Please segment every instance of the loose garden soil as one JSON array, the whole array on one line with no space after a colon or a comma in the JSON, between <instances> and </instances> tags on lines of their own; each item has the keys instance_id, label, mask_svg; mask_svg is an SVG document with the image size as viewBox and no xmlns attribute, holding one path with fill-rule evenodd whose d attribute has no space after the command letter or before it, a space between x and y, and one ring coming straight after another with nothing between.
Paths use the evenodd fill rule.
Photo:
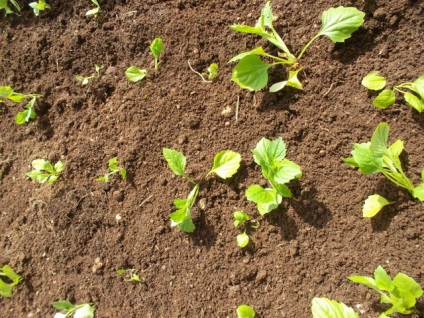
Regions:
<instances>
[{"instance_id":1,"label":"loose garden soil","mask_svg":"<svg viewBox=\"0 0 424 318\"><path fill-rule=\"evenodd\" d=\"M24 104L1 104L0 165L2 176L0 183L0 265L7 264L25 277L10 299L0 298L1 317L51 317L55 311L50 303L62 299L77 303L94 302L97 317L235 317L238 304L250 304L260 317L311 317L310 304L315 295L342 301L366 317L377 317L383 310L377 293L346 279L350 275L371 275L380 264L393 276L400 271L411 276L424 287L424 221L423 204L379 175L364 176L340 160L349 156L354 143L368 141L379 122L390 123L390 142L400 139L406 143L402 159L408 176L418 185L424 164L424 117L401 100L385 111L371 106L374 95L359 84L370 70L378 70L389 78L389 85L413 80L424 73L423 58L424 1L356 0L273 0L276 27L296 54L319 29L321 12L336 5L353 6L366 13L365 24L344 43L336 45L323 37L314 42L302 59L304 91L286 89L276 94L243 90L230 80L233 64L226 64L232 56L260 45L277 54L276 50L260 38L231 31L228 26L235 23L255 24L264 0L122 0L100 1L101 13L95 17L85 17L85 12L94 7L90 1L51 1L51 9L36 18L24 0L22 16L0 17L0 85L12 86L16 92L43 94L36 107L37 118L24 126L15 125L14 117ZM281 207L262 218L243 193L250 184L264 182L258 167L253 161L251 151L262 137L284 139L288 148L287 157L302 166L303 178L290 184L294 197L284 201ZM212 177L202 184L198 203L193 211L196 231L190 235L170 226L169 213L173 210L172 199L187 196L191 188L182 178L173 176L162 156L162 147L176 148L187 156L189 174L200 180L212 165L214 154L226 148L242 153L241 171L227 181ZM67 166L56 184L43 185L31 181L25 176L33 159L62 160ZM260 222L260 228L250 231L251 244L243 250L236 245L233 212L241 209ZM370 221L360 215L365 197L376 192L395 202ZM109 184L94 181L107 171L107 161L116 155L129 174L124 182L115 174ZM159 36L166 44L161 65L155 73L149 42ZM220 66L218 79L208 84L189 69L188 62L201 73L214 61ZM137 268L146 284L131 284L116 273L117 268ZM130 83L123 73L131 64L148 70L145 81ZM94 64L105 65L99 77L82 87L74 77L94 74ZM270 82L285 79L285 69L272 69ZM424 303L422 298L418 305L424 318Z\"/></svg>"}]
</instances>

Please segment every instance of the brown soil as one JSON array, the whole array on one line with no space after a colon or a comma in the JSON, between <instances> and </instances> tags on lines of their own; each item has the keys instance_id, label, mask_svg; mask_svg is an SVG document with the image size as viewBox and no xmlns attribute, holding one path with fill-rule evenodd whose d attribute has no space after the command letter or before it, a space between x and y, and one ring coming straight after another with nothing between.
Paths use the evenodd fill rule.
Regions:
<instances>
[{"instance_id":1,"label":"brown soil","mask_svg":"<svg viewBox=\"0 0 424 318\"><path fill-rule=\"evenodd\" d=\"M416 185L424 165L424 118L400 99L388 110L379 110L370 105L374 95L360 85L361 78L374 68L389 77L390 84L413 80L422 74L424 1L392 1L274 0L275 23L295 53L319 30L321 12L335 5L355 6L366 13L366 23L346 43L334 45L328 38L317 39L304 56L302 78L305 91L285 90L277 94L242 90L230 80L232 65L226 62L233 56L248 49L267 44L256 37L233 32L227 26L234 23L255 23L264 0L123 0L99 1L103 10L97 17L87 18L84 13L94 6L88 1L48 1L53 8L36 18L23 0L23 15L0 18L0 85L12 86L16 92L43 94L36 108L37 119L20 127L13 120L21 105L1 104L0 167L1 171L0 264L8 264L25 277L10 299L0 299L1 317L50 317L55 311L51 303L62 298L76 303L94 302L97 317L236 317L235 308L243 302L254 307L259 317L311 317L310 306L313 296L328 297L365 311L360 317L377 317L382 311L377 293L347 280L347 275L370 275L380 263L392 275L403 271L424 286L424 205L379 175L363 176L340 160L349 156L354 142L366 142L379 122L391 124L390 142L401 138L405 143L404 166ZM302 166L303 178L291 184L294 196L266 217L260 217L253 203L247 201L244 192L249 185L263 180L250 151L262 137L281 137L288 143L288 158ZM177 148L187 156L189 174L199 179L210 169L214 154L225 148L240 152L244 161L238 174L227 182L214 178L203 184L199 195L207 209L194 208L195 233L189 235L169 226L173 198L187 196L191 186L181 178L173 176L162 157L162 147ZM32 159L62 160L67 168L54 185L40 185L26 178ZM241 209L261 222L259 229L251 231L251 245L242 251L234 240L239 231L233 227L233 212ZM372 220L361 218L361 207L366 196L376 192L395 202ZM126 182L114 175L109 185L94 180L106 172L108 159L117 156L129 173ZM166 46L159 70L155 74L148 41L161 36ZM198 71L204 71L211 62L220 63L219 77L212 83L205 83L189 69L187 61ZM143 285L127 283L115 271L120 268L136 268L147 283ZM147 68L148 78L138 83L130 83L123 74L129 65ZM76 75L92 75L95 64L105 65L101 76L83 87L74 80ZM285 77L275 68L271 81ZM229 117L220 114L225 107L232 107ZM93 272L96 257L104 266ZM423 310L423 300L417 307Z\"/></svg>"}]
</instances>

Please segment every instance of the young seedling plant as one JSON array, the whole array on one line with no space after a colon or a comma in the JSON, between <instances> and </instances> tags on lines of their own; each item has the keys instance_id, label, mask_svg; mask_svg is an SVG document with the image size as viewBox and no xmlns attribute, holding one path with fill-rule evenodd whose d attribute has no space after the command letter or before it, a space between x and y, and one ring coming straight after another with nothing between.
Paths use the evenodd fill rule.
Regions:
<instances>
[{"instance_id":1,"label":"young seedling plant","mask_svg":"<svg viewBox=\"0 0 424 318\"><path fill-rule=\"evenodd\" d=\"M53 302L52 305L53 306L60 311L55 314L52 318L93 318L95 309L94 305L91 303L86 303L78 305L74 305L68 301L62 300L61 301Z\"/></svg>"},{"instance_id":2,"label":"young seedling plant","mask_svg":"<svg viewBox=\"0 0 424 318\"><path fill-rule=\"evenodd\" d=\"M251 185L246 191L246 196L248 200L256 203L260 214L263 215L270 212L278 207L281 203L283 197L289 198L293 195L286 184L292 180L300 178L302 174L300 166L285 158L286 156L286 145L281 137L271 141L265 138L261 139L256 146L256 148L252 150L254 159L257 164L261 166L262 174L272 187L266 188L256 184Z\"/></svg>"},{"instance_id":3,"label":"young seedling plant","mask_svg":"<svg viewBox=\"0 0 424 318\"><path fill-rule=\"evenodd\" d=\"M158 68L160 63L159 58L164 49L164 47L163 42L161 38L155 38L151 43L149 47L151 52L154 57L155 72Z\"/></svg>"},{"instance_id":4,"label":"young seedling plant","mask_svg":"<svg viewBox=\"0 0 424 318\"><path fill-rule=\"evenodd\" d=\"M139 69L138 67L134 66L130 66L130 67L126 69L125 74L128 79L132 82L137 82L143 79L147 76L147 70L145 69Z\"/></svg>"},{"instance_id":5,"label":"young seedling plant","mask_svg":"<svg viewBox=\"0 0 424 318\"><path fill-rule=\"evenodd\" d=\"M249 224L251 228L255 229L259 227L259 222L251 222L250 217L245 212L241 211L238 211L234 212L234 219L235 219L234 223L233 223L236 228L240 225L244 226L244 230L242 233L238 234L236 238L237 244L239 247L243 248L247 246L250 240L249 236L247 233L247 224Z\"/></svg>"},{"instance_id":6,"label":"young seedling plant","mask_svg":"<svg viewBox=\"0 0 424 318\"><path fill-rule=\"evenodd\" d=\"M26 174L31 180L36 181L40 183L46 183L44 182L52 183L56 181L66 166L60 161L56 162L53 166L48 160L42 159L34 159L32 163L33 170Z\"/></svg>"},{"instance_id":7,"label":"young seedling plant","mask_svg":"<svg viewBox=\"0 0 424 318\"><path fill-rule=\"evenodd\" d=\"M271 1L267 1L255 26L243 25L233 25L229 27L236 31L244 33L258 35L274 45L284 52L277 55L279 56L272 55L264 51L263 47L258 47L251 51L242 53L232 58L229 62L238 62L232 73L232 80L237 83L240 87L251 91L260 90L266 86L268 82L268 69L273 66L280 65L285 65L289 67L289 74L287 80L273 84L270 88L270 92L276 92L287 86L302 90L304 88L298 78L298 74L302 68L299 65L300 60L308 47L320 36L328 36L333 43L342 42L351 37L351 34L355 31L363 24L365 14L353 7L343 7L331 8L323 12L322 17L322 26L318 32L303 48L297 57L292 53L274 28L273 23L274 16L271 7ZM262 60L260 55L274 62L269 63Z\"/></svg>"},{"instance_id":8,"label":"young seedling plant","mask_svg":"<svg viewBox=\"0 0 424 318\"><path fill-rule=\"evenodd\" d=\"M82 86L87 85L90 81L91 79L95 78L95 75L86 76L76 75L75 78L78 82L80 82ZM100 71L103 67L103 66L96 64L94 64L95 71L97 75L97 77L100 77Z\"/></svg>"},{"instance_id":9,"label":"young seedling plant","mask_svg":"<svg viewBox=\"0 0 424 318\"><path fill-rule=\"evenodd\" d=\"M176 226L183 231L189 233L195 231L195 226L191 219L191 211L196 201L199 192L200 184L190 177L185 173L186 163L186 157L180 152L176 150L167 148L163 148L163 155L173 173L178 176L181 176L194 185L194 186L186 199L175 199L173 202L177 210L170 214L171 222L171 226ZM240 165L241 157L239 153L229 150L224 150L219 152L215 155L213 165L211 169L203 179L207 179L211 174L215 174L221 178L226 179L232 177L237 171Z\"/></svg>"},{"instance_id":10,"label":"young seedling plant","mask_svg":"<svg viewBox=\"0 0 424 318\"><path fill-rule=\"evenodd\" d=\"M120 164L117 158L118 157L112 157L108 162L109 172L106 173L102 176L96 179L97 182L103 181L107 183L110 181L110 176L114 174L119 173L122 179L125 181L127 173L125 168L119 167Z\"/></svg>"},{"instance_id":11,"label":"young seedling plant","mask_svg":"<svg viewBox=\"0 0 424 318\"><path fill-rule=\"evenodd\" d=\"M11 298L12 296L12 291L13 287L17 285L22 279L23 281L23 277L15 273L13 269L8 265L4 265L0 270L0 296ZM1 277L4 277L11 281L10 283L5 282Z\"/></svg>"},{"instance_id":12,"label":"young seedling plant","mask_svg":"<svg viewBox=\"0 0 424 318\"><path fill-rule=\"evenodd\" d=\"M95 8L90 10L85 13L85 16L89 16L96 15L100 10L101 9L99 4L97 0L91 0L92 3L96 6Z\"/></svg>"},{"instance_id":13,"label":"young seedling plant","mask_svg":"<svg viewBox=\"0 0 424 318\"><path fill-rule=\"evenodd\" d=\"M413 82L407 82L396 85L391 89L384 89L386 86L386 78L378 74L378 71L372 71L365 76L362 81L361 84L368 89L377 91L382 90L373 101L373 105L379 108L385 109L394 104L396 99L395 92L401 93L408 104L420 113L424 110L424 75L420 76Z\"/></svg>"},{"instance_id":14,"label":"young seedling plant","mask_svg":"<svg viewBox=\"0 0 424 318\"><path fill-rule=\"evenodd\" d=\"M4 0L0 0L0 10L3 9L5 10L5 16L9 14L13 14L14 13L12 9L9 7L8 2L10 0ZM12 4L18 12L21 12L21 8L19 4L14 0L11 0L10 1Z\"/></svg>"},{"instance_id":15,"label":"young seedling plant","mask_svg":"<svg viewBox=\"0 0 424 318\"><path fill-rule=\"evenodd\" d=\"M341 302L339 302L325 298L314 297L312 301L312 309L311 307L313 318L359 318L359 315L350 307Z\"/></svg>"},{"instance_id":16,"label":"young seedling plant","mask_svg":"<svg viewBox=\"0 0 424 318\"><path fill-rule=\"evenodd\" d=\"M35 103L37 98L43 96L38 94L24 94L15 92L10 86L0 86L0 104L4 100L8 100L17 103L19 103L28 98L32 99L24 106L24 110L18 113L15 117L15 124L23 124L28 122L36 117L36 114L34 110Z\"/></svg>"},{"instance_id":17,"label":"young seedling plant","mask_svg":"<svg viewBox=\"0 0 424 318\"><path fill-rule=\"evenodd\" d=\"M38 2L36 1L29 3L29 6L32 8L35 15L35 16L39 16L40 12L51 8L50 5L45 2L45 0L38 0Z\"/></svg>"},{"instance_id":18,"label":"young seedling plant","mask_svg":"<svg viewBox=\"0 0 424 318\"><path fill-rule=\"evenodd\" d=\"M133 282L141 284L145 282L144 278L140 278L136 269L120 269L115 272L120 275L125 275L124 278L125 281L129 282Z\"/></svg>"},{"instance_id":19,"label":"young seedling plant","mask_svg":"<svg viewBox=\"0 0 424 318\"><path fill-rule=\"evenodd\" d=\"M253 308L251 306L243 304L243 305L238 306L237 311L237 317L240 318L255 318L256 313L255 312Z\"/></svg>"},{"instance_id":20,"label":"young seedling plant","mask_svg":"<svg viewBox=\"0 0 424 318\"><path fill-rule=\"evenodd\" d=\"M202 73L200 73L193 69L189 61L188 62L189 68L195 73L201 77L204 82L211 83L213 79L217 77L218 75L218 71L219 67L217 63L211 63L207 69L207 74L206 72Z\"/></svg>"},{"instance_id":21,"label":"young seedling plant","mask_svg":"<svg viewBox=\"0 0 424 318\"><path fill-rule=\"evenodd\" d=\"M370 142L358 144L354 144L354 148L351 153L352 157L343 159L345 163L349 164L357 168L361 173L366 175L380 172L388 179L395 184L409 191L410 194L421 201L424 201L424 169L421 173L421 182L416 188L411 181L405 174L402 168L400 159L399 157L403 150L403 141L399 140L395 141L392 145L388 146L389 125L386 123L380 123L375 130L373 134ZM382 202L385 206L388 203L382 200Z\"/></svg>"},{"instance_id":22,"label":"young seedling plant","mask_svg":"<svg viewBox=\"0 0 424 318\"><path fill-rule=\"evenodd\" d=\"M421 287L414 279L403 273L398 273L392 280L383 268L382 266L378 266L374 272L374 278L365 276L350 276L349 278L351 281L365 285L377 291L381 295L380 302L384 304L389 304L392 306L378 317L381 318L387 317L391 314L396 313L405 314L418 313L415 307L417 299L423 295L423 291Z\"/></svg>"}]
</instances>

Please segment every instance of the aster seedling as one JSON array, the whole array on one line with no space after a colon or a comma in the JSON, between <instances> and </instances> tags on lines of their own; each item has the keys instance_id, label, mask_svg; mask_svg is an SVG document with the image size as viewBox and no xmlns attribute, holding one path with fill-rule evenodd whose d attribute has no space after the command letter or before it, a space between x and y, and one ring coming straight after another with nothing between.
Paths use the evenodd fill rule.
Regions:
<instances>
[{"instance_id":1,"label":"aster seedling","mask_svg":"<svg viewBox=\"0 0 424 318\"><path fill-rule=\"evenodd\" d=\"M59 310L52 318L93 318L95 309L94 305L91 303L86 303L78 305L75 305L65 300L60 301L52 302L52 306Z\"/></svg>"},{"instance_id":2,"label":"aster seedling","mask_svg":"<svg viewBox=\"0 0 424 318\"><path fill-rule=\"evenodd\" d=\"M120 174L121 178L124 180L126 179L127 171L123 168L119 166L120 164L117 158L118 157L112 157L108 162L109 172L106 173L102 176L96 179L96 181L103 181L107 183L110 181L110 176L114 174Z\"/></svg>"},{"instance_id":3,"label":"aster seedling","mask_svg":"<svg viewBox=\"0 0 424 318\"><path fill-rule=\"evenodd\" d=\"M62 171L64 170L65 166L61 161L56 162L53 166L50 161L43 159L34 159L32 163L33 170L26 174L29 178L40 183L46 183L44 182L52 183L56 181L59 177Z\"/></svg>"},{"instance_id":4,"label":"aster seedling","mask_svg":"<svg viewBox=\"0 0 424 318\"><path fill-rule=\"evenodd\" d=\"M9 298L12 297L12 291L14 287L15 286L21 281L23 280L23 277L14 272L14 270L8 265L4 265L0 270L0 296L7 297Z\"/></svg>"}]
</instances>

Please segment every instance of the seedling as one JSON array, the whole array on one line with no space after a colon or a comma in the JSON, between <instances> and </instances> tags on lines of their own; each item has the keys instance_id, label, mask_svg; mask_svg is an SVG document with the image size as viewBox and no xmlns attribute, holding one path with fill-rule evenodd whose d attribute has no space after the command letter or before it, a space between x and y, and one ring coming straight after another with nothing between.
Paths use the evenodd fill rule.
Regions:
<instances>
[{"instance_id":1,"label":"seedling","mask_svg":"<svg viewBox=\"0 0 424 318\"><path fill-rule=\"evenodd\" d=\"M246 224L250 224L250 227L255 228L255 229L259 227L259 222L250 223L250 219L246 212L241 211L237 211L235 212L234 213L234 227L239 227L237 226L242 225L244 226L244 230L242 233L238 234L236 240L239 247L243 248L247 246L250 240L249 236L248 236L246 228Z\"/></svg>"},{"instance_id":2,"label":"seedling","mask_svg":"<svg viewBox=\"0 0 424 318\"><path fill-rule=\"evenodd\" d=\"M74 305L68 301L63 300L54 302L53 301L52 306L61 311L55 314L52 318L71 318L69 317L78 318L93 318L95 309L94 305L91 303L86 303L78 305Z\"/></svg>"},{"instance_id":3,"label":"seedling","mask_svg":"<svg viewBox=\"0 0 424 318\"><path fill-rule=\"evenodd\" d=\"M33 119L35 119L36 115L34 110L34 106L36 101L36 97L33 97L28 104L24 106L24 111L18 113L15 118L15 123L18 124L24 124L28 122Z\"/></svg>"},{"instance_id":4,"label":"seedling","mask_svg":"<svg viewBox=\"0 0 424 318\"><path fill-rule=\"evenodd\" d=\"M5 16L9 14L10 14L14 13L10 7L8 5L8 0L0 0L0 10L3 9L5 10ZM20 12L21 10L21 8L19 4L14 0L10 0L10 1L17 11Z\"/></svg>"},{"instance_id":5,"label":"seedling","mask_svg":"<svg viewBox=\"0 0 424 318\"><path fill-rule=\"evenodd\" d=\"M395 202L390 202L386 199L378 194L375 194L370 196L365 200L362 211L363 213L363 217L370 218L374 216L379 213L384 206L394 203Z\"/></svg>"},{"instance_id":6,"label":"seedling","mask_svg":"<svg viewBox=\"0 0 424 318\"><path fill-rule=\"evenodd\" d=\"M54 166L48 161L44 159L37 159L32 161L32 166L34 170L33 170L26 174L29 178L40 183L46 183L44 182L52 183L56 181L59 177L62 171L64 170L65 166L61 161L56 162Z\"/></svg>"},{"instance_id":7,"label":"seedling","mask_svg":"<svg viewBox=\"0 0 424 318\"><path fill-rule=\"evenodd\" d=\"M390 308L380 315L380 318L385 317L393 313L408 314L415 313L419 313L415 308L416 300L423 295L423 291L421 287L414 279L403 273L398 273L393 280L390 277L383 268L382 266L378 266L374 272L374 278L365 276L352 276L348 277L351 281L365 285L380 293L381 297L379 302L386 304L391 304Z\"/></svg>"},{"instance_id":8,"label":"seedling","mask_svg":"<svg viewBox=\"0 0 424 318\"><path fill-rule=\"evenodd\" d=\"M11 283L7 283L0 279L0 295L4 297L8 297L8 298L12 297L12 291L13 287L17 285L22 279L23 281L23 277L15 273L12 268L8 265L4 265L0 270L0 277L6 277L9 281L10 279Z\"/></svg>"},{"instance_id":9,"label":"seedling","mask_svg":"<svg viewBox=\"0 0 424 318\"><path fill-rule=\"evenodd\" d=\"M406 176L403 171L399 157L403 149L403 141L398 140L390 146L387 146L389 130L389 125L386 123L380 123L374 132L370 142L358 144L354 144L354 149L351 153L352 157L343 159L344 162L358 168L361 173L366 175L379 172L392 182L397 185L408 190L413 197L419 199L420 201L424 201L424 169L421 173L422 182L415 188L413 184Z\"/></svg>"},{"instance_id":10,"label":"seedling","mask_svg":"<svg viewBox=\"0 0 424 318\"><path fill-rule=\"evenodd\" d=\"M128 79L133 82L137 82L145 78L147 74L147 73L146 69L140 69L135 66L130 66L130 67L126 69L125 74Z\"/></svg>"},{"instance_id":11,"label":"seedling","mask_svg":"<svg viewBox=\"0 0 424 318\"><path fill-rule=\"evenodd\" d=\"M102 65L94 64L95 70L96 73L99 78L100 76L100 72L102 68L103 70L103 66Z\"/></svg>"},{"instance_id":12,"label":"seedling","mask_svg":"<svg viewBox=\"0 0 424 318\"><path fill-rule=\"evenodd\" d=\"M155 69L157 72L158 67L161 62L159 61L159 57L161 53L162 53L164 48L162 39L160 38L155 38L151 43L149 47L152 54L153 54L154 58Z\"/></svg>"},{"instance_id":13,"label":"seedling","mask_svg":"<svg viewBox=\"0 0 424 318\"><path fill-rule=\"evenodd\" d=\"M282 201L283 197L290 198L292 194L286 183L294 179L300 178L302 176L301 167L286 158L286 146L281 137L273 141L263 138L258 143L253 151L252 149L254 160L262 169L262 174L269 182L272 188L264 188L256 184L251 185L246 191L247 199L256 203L260 214L263 215L277 208Z\"/></svg>"},{"instance_id":14,"label":"seedling","mask_svg":"<svg viewBox=\"0 0 424 318\"><path fill-rule=\"evenodd\" d=\"M239 305L237 309L237 317L240 318L254 318L256 314L253 308L247 305Z\"/></svg>"},{"instance_id":15,"label":"seedling","mask_svg":"<svg viewBox=\"0 0 424 318\"><path fill-rule=\"evenodd\" d=\"M96 179L96 181L103 181L107 183L110 181L110 176L114 174L119 173L120 174L122 179L125 180L126 178L126 169L119 167L120 162L119 164L117 157L113 157L115 158L111 158L108 162L108 165L110 172L106 173L102 176Z\"/></svg>"},{"instance_id":16,"label":"seedling","mask_svg":"<svg viewBox=\"0 0 424 318\"><path fill-rule=\"evenodd\" d=\"M145 281L144 278L140 278L137 272L139 272L135 269L120 269L116 271L119 275L125 275L125 276L124 280L128 282L134 282L142 284Z\"/></svg>"},{"instance_id":17,"label":"seedling","mask_svg":"<svg viewBox=\"0 0 424 318\"><path fill-rule=\"evenodd\" d=\"M100 10L101 9L99 4L97 0L91 0L91 2L97 7L95 8L90 10L85 13L86 16L89 16L96 15Z\"/></svg>"},{"instance_id":18,"label":"seedling","mask_svg":"<svg viewBox=\"0 0 424 318\"><path fill-rule=\"evenodd\" d=\"M200 73L193 69L189 61L188 60L188 64L191 70L192 71L201 77L204 82L212 82L212 79L216 77L218 74L218 68L219 68L217 63L212 63L207 69L207 73Z\"/></svg>"},{"instance_id":19,"label":"seedling","mask_svg":"<svg viewBox=\"0 0 424 318\"><path fill-rule=\"evenodd\" d=\"M33 2L29 3L29 6L32 8L35 15L35 16L39 16L40 12L51 8L50 5L45 2L45 0L38 0L38 2Z\"/></svg>"},{"instance_id":20,"label":"seedling","mask_svg":"<svg viewBox=\"0 0 424 318\"><path fill-rule=\"evenodd\" d=\"M351 37L351 34L355 31L363 24L365 14L353 7L343 7L331 8L323 12L322 17L322 25L319 31L303 48L297 57L291 53L279 34L275 30L273 24L273 13L271 7L271 1L267 1L255 26L241 25L233 25L229 28L239 32L258 35L262 37L283 51L276 56L266 53L261 46L251 51L242 53L232 58L229 62L238 62L232 73L232 80L237 83L240 87L251 91L263 89L268 84L268 68L281 64L290 67L288 79L284 81L273 84L270 88L270 92L276 92L282 89L286 86L290 86L302 90L303 87L297 76L301 69L299 61L309 46L319 37L325 35L329 37L333 43L342 42ZM266 57L274 61L271 64L263 61L260 56Z\"/></svg>"},{"instance_id":21,"label":"seedling","mask_svg":"<svg viewBox=\"0 0 424 318\"><path fill-rule=\"evenodd\" d=\"M176 211L170 214L171 222L171 226L176 226L184 232L192 232L196 229L191 219L191 211L198 195L200 185L185 173L186 163L186 157L179 151L167 148L163 148L163 155L168 164L169 167L175 175L181 176L194 185L194 187L191 191L186 199L175 199L173 202L177 209ZM208 178L211 174L215 174L224 179L232 177L237 171L240 165L241 158L240 154L230 150L223 150L215 155L213 165L211 169L206 175L204 179Z\"/></svg>"},{"instance_id":22,"label":"seedling","mask_svg":"<svg viewBox=\"0 0 424 318\"><path fill-rule=\"evenodd\" d=\"M43 96L38 94L24 94L15 92L10 86L0 86L0 104L5 100L9 100L13 102L19 103L28 98L32 98L24 107L24 111L18 113L15 117L15 122L18 124L23 124L30 121L31 119L35 119L36 115L34 109L35 103L37 98Z\"/></svg>"},{"instance_id":23,"label":"seedling","mask_svg":"<svg viewBox=\"0 0 424 318\"><path fill-rule=\"evenodd\" d=\"M419 112L421 113L424 109L424 75L422 75L413 82L407 82L396 85L391 89L386 89L380 92L378 96L373 101L373 105L379 108L385 109L394 104L396 99L395 92L401 93L408 104ZM372 71L364 77L361 83L363 86L371 90L382 90L386 85L386 78L382 76L378 75L378 71Z\"/></svg>"},{"instance_id":24,"label":"seedling","mask_svg":"<svg viewBox=\"0 0 424 318\"><path fill-rule=\"evenodd\" d=\"M332 300L325 298L321 298L315 297L312 301L312 309L311 307L313 318L359 318L359 316L354 310L343 303Z\"/></svg>"},{"instance_id":25,"label":"seedling","mask_svg":"<svg viewBox=\"0 0 424 318\"><path fill-rule=\"evenodd\" d=\"M88 84L91 79L95 77L96 76L86 76L76 75L75 78L77 81L81 82L82 87L83 86Z\"/></svg>"}]
</instances>

